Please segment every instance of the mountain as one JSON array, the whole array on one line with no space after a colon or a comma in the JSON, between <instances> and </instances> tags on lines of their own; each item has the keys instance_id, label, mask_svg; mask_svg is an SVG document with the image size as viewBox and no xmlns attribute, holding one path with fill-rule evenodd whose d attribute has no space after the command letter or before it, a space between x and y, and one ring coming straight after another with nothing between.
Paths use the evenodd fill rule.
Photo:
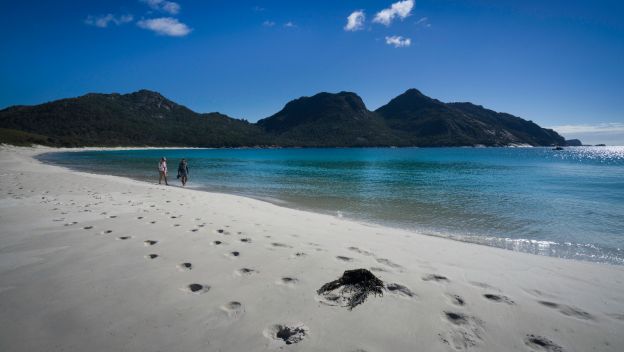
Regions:
<instances>
[{"instance_id":1,"label":"mountain","mask_svg":"<svg viewBox=\"0 0 624 352\"><path fill-rule=\"evenodd\" d=\"M571 140L566 140L565 143L566 146L581 146L583 145L581 141L578 139L569 139Z\"/></svg>"},{"instance_id":2,"label":"mountain","mask_svg":"<svg viewBox=\"0 0 624 352\"><path fill-rule=\"evenodd\" d=\"M275 140L275 144L287 146L370 146L391 145L397 141L393 133L386 125L382 118L367 109L361 98L353 92L342 92L335 94L322 92L311 97L302 97L287 103L281 111L256 123Z\"/></svg>"},{"instance_id":3,"label":"mountain","mask_svg":"<svg viewBox=\"0 0 624 352\"><path fill-rule=\"evenodd\" d=\"M128 94L87 94L80 97L60 100L34 106L13 106L0 111L0 142L19 144L40 143L55 146L171 146L216 147L272 146L329 147L386 146L472 146L476 145L499 146L526 144L536 146L565 145L565 140L553 130L545 129L530 121L505 113L500 113L469 103L444 103L426 96L415 89L410 89L375 111L368 110L361 98L353 92L320 93L310 97L302 97L289 102L279 112L254 124L218 113L200 114L169 100L156 92L144 90Z\"/></svg>"},{"instance_id":4,"label":"mountain","mask_svg":"<svg viewBox=\"0 0 624 352\"><path fill-rule=\"evenodd\" d=\"M500 113L469 103L444 103L426 96L415 89L410 89L398 96L385 105L375 111L383 117L389 127L397 132L403 138L408 139L410 144L421 146L458 146L475 145L500 146L526 144L535 146L559 144L565 143L564 139L553 130L543 129L534 123L506 113Z\"/></svg>"},{"instance_id":5,"label":"mountain","mask_svg":"<svg viewBox=\"0 0 624 352\"><path fill-rule=\"evenodd\" d=\"M49 137L51 145L64 146L188 146L196 147L245 146L263 143L264 133L256 125L217 113L199 114L192 111L167 99L158 93L146 90L128 94L89 94L76 98L65 99L35 106L16 106L0 111L0 127L32 133Z\"/></svg>"}]
</instances>

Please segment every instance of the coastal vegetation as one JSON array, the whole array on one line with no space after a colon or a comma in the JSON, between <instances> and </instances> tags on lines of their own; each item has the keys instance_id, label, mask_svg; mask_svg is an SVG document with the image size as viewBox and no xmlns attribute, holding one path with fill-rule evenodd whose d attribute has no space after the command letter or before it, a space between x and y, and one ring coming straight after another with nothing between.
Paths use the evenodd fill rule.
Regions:
<instances>
[{"instance_id":1,"label":"coastal vegetation","mask_svg":"<svg viewBox=\"0 0 624 352\"><path fill-rule=\"evenodd\" d=\"M36 144L67 147L91 146L220 147L350 147L405 146L433 147L446 146L497 146L520 145L542 146L565 145L565 139L552 130L543 128L532 122L506 113L500 113L469 103L444 103L426 96L415 89L410 89L375 111L370 111L359 96L353 92L320 93L310 97L302 97L289 102L278 113L254 123L217 113L197 113L166 98L157 92L142 90L128 94L87 94L81 97L64 99L33 106L12 106L0 111L0 142L11 144Z\"/></svg>"}]
</instances>

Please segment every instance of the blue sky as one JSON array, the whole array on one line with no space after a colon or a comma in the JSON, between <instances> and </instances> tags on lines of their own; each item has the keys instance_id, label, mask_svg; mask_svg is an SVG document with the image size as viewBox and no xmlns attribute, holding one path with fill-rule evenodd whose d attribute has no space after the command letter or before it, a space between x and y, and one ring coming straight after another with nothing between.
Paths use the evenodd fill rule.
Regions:
<instances>
[{"instance_id":1,"label":"blue sky","mask_svg":"<svg viewBox=\"0 0 624 352\"><path fill-rule=\"evenodd\" d=\"M624 144L624 1L494 1L478 0L320 1L133 0L89 1L40 1L22 0L3 3L0 18L0 107L36 103L93 92L129 92L143 88L154 90L198 112L220 111L234 117L255 121L279 111L288 100L322 91L356 91L373 110L412 86L441 101L469 101L526 118L548 127L555 127L567 137L581 137L592 143Z\"/></svg>"}]
</instances>

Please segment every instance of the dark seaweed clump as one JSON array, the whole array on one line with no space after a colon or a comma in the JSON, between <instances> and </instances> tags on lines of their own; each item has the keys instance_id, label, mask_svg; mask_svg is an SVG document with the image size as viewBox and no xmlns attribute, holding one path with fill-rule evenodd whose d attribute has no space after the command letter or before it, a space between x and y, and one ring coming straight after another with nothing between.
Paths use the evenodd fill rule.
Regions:
<instances>
[{"instance_id":1,"label":"dark seaweed clump","mask_svg":"<svg viewBox=\"0 0 624 352\"><path fill-rule=\"evenodd\" d=\"M324 284L317 292L320 295L327 295L336 290L340 289L338 293L346 302L346 306L351 310L358 305L363 304L370 294L383 296L384 283L368 270L364 269L346 270L339 279Z\"/></svg>"}]
</instances>

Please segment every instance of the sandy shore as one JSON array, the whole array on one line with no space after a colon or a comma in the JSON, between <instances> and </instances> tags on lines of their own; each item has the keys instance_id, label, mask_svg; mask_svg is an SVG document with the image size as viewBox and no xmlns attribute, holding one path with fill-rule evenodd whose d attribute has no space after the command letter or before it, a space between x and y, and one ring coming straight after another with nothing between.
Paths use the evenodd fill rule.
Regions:
<instances>
[{"instance_id":1,"label":"sandy shore","mask_svg":"<svg viewBox=\"0 0 624 352\"><path fill-rule=\"evenodd\" d=\"M115 177L75 172L38 162L31 157L48 149L1 147L0 158L0 351L256 351L275 350L310 351L622 351L624 344L624 268L531 255L421 235L405 231L361 224L329 216L289 209L248 198L162 186ZM354 268L368 268L389 286L382 297L372 297L351 311L315 293L323 284Z\"/></svg>"}]
</instances>

